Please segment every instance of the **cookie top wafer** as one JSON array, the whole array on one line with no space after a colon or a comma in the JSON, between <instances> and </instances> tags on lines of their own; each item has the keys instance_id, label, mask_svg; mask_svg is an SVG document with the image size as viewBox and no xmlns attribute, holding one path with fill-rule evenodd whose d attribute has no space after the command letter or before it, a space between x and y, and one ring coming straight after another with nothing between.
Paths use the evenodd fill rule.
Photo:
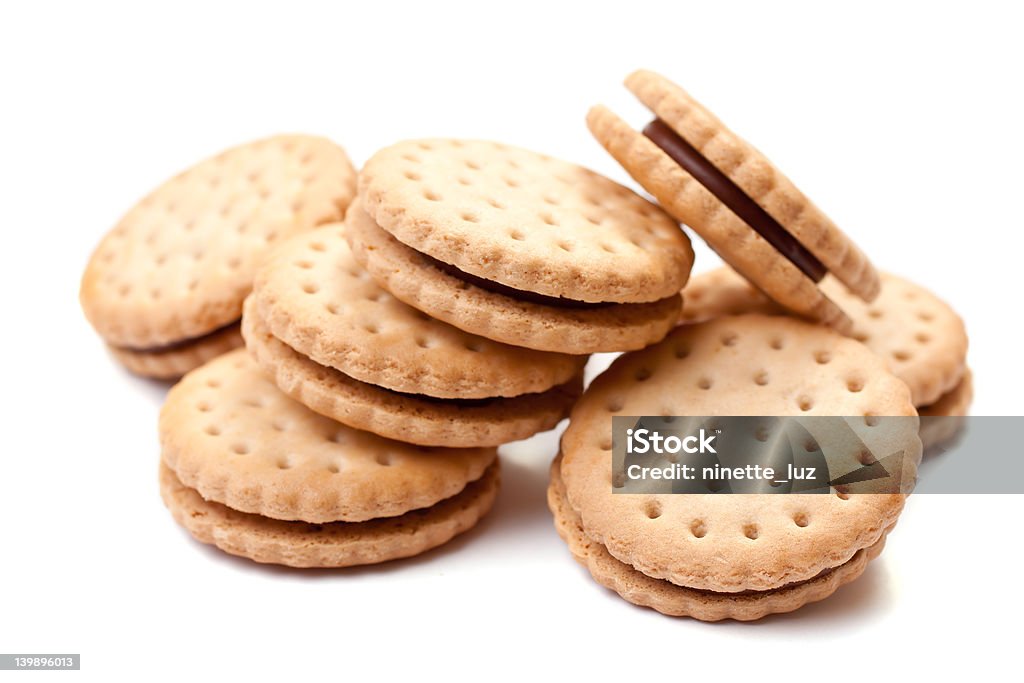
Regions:
<instances>
[{"instance_id":1,"label":"cookie top wafer","mask_svg":"<svg viewBox=\"0 0 1024 683\"><path fill-rule=\"evenodd\" d=\"M879 288L878 276L864 253L768 159L753 146L738 136L679 86L658 74L647 70L638 70L624 81L628 89L659 118L709 161L773 218L806 249L834 276L862 299L871 300L877 295ZM701 231L701 226L693 225L695 230Z\"/></svg>"},{"instance_id":2,"label":"cookie top wafer","mask_svg":"<svg viewBox=\"0 0 1024 683\"><path fill-rule=\"evenodd\" d=\"M355 193L355 172L343 149L324 138L301 135L281 135L232 148L185 171L160 186L130 210L100 243L87 266L81 283L80 300L88 320L110 345L135 348L157 347L205 334L238 319L257 264L269 245L322 223L340 219Z\"/></svg>"},{"instance_id":3,"label":"cookie top wafer","mask_svg":"<svg viewBox=\"0 0 1024 683\"><path fill-rule=\"evenodd\" d=\"M493 281L514 289L581 302L648 302L671 297L674 283L685 282L694 258L688 240L674 221L660 209L619 184L579 166L530 151L493 142L434 139L401 142L381 150L368 161L360 175L359 195L368 214L383 228L410 247L473 276Z\"/></svg>"},{"instance_id":4,"label":"cookie top wafer","mask_svg":"<svg viewBox=\"0 0 1024 683\"><path fill-rule=\"evenodd\" d=\"M354 259L344 237L344 225L333 224L294 239L276 250L257 274L253 294L255 307L272 335L322 365L332 367L359 380L393 390L442 398L483 398L541 392L571 379L585 363L585 357L518 348L472 335L433 318L401 302L375 283Z\"/></svg>"},{"instance_id":5,"label":"cookie top wafer","mask_svg":"<svg viewBox=\"0 0 1024 683\"><path fill-rule=\"evenodd\" d=\"M607 548L614 557L650 576L693 588L718 591L769 590L791 582L811 579L820 572L848 561L857 551L875 543L902 510L903 494L779 495L618 495L613 493L611 439L612 415L760 415L909 416L903 428L884 435L889 448L901 447L911 464L921 457L915 414L906 385L887 371L882 360L860 344L819 326L787 318L752 315L722 318L705 323L680 327L657 345L621 357L593 383L573 410L569 427L562 440L564 456L562 471L570 504L579 512L587 535ZM873 421L850 426L870 440Z\"/></svg>"},{"instance_id":6,"label":"cookie top wafer","mask_svg":"<svg viewBox=\"0 0 1024 683\"><path fill-rule=\"evenodd\" d=\"M823 281L822 289L847 312L853 321L852 336L884 359L894 374L909 385L915 406L929 405L956 386L964 375L968 341L963 321L949 305L921 286L889 273L880 273L881 292L872 303L867 304L834 281ZM684 292L683 321L698 321L725 315L751 312L781 314L781 309L729 268L720 268L694 277Z\"/></svg>"},{"instance_id":7,"label":"cookie top wafer","mask_svg":"<svg viewBox=\"0 0 1024 683\"><path fill-rule=\"evenodd\" d=\"M318 415L281 393L241 348L216 359L189 374L170 391L160 417L160 435L163 459L181 482L204 497L240 511L277 519L313 522L358 521L399 515L435 504L460 492L468 483L479 478L497 454L494 448L456 449L417 447L356 430Z\"/></svg>"}]
</instances>

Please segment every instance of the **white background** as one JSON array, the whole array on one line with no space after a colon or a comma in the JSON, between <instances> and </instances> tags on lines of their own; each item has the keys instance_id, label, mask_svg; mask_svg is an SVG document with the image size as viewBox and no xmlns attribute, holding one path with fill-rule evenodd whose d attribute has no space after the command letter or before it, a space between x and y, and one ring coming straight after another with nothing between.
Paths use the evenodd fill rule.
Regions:
<instances>
[{"instance_id":1,"label":"white background","mask_svg":"<svg viewBox=\"0 0 1024 683\"><path fill-rule=\"evenodd\" d=\"M647 117L620 83L632 69L646 65L674 78L769 155L883 267L913 278L948 299L967 320L977 395L974 414L1021 414L1022 123L1020 14L983 6L895 5L667 3L659 9L634 0L612 4L512 3L314 6L294 2L271 8L180 3L162 6L6 3L0 11L0 200L3 379L0 491L0 652L82 652L85 676L99 681L131 676L153 666L163 676L315 676L350 679L529 677L638 680L655 676L887 678L895 672L962 674L1006 667L1019 646L1021 497L918 496L911 500L881 559L857 582L823 603L752 625L675 620L630 605L595 584L558 541L544 503L545 473L557 443L553 433L505 448L504 487L494 513L473 532L422 558L352 571L299 572L258 566L198 545L174 524L157 495L156 415L166 387L130 377L110 360L77 307L78 279L94 244L131 204L172 173L227 146L283 130L325 134L342 143L359 164L381 145L416 136L484 137L529 146L628 180L583 125L588 106L603 101L639 127ZM701 244L697 272L717 262Z\"/></svg>"}]
</instances>

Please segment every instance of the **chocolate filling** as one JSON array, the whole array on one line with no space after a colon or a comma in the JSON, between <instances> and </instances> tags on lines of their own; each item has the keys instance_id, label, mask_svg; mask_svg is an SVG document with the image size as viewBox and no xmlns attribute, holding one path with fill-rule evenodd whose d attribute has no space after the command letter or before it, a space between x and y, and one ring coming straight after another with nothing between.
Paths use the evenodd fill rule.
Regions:
<instances>
[{"instance_id":1,"label":"chocolate filling","mask_svg":"<svg viewBox=\"0 0 1024 683\"><path fill-rule=\"evenodd\" d=\"M465 272L452 265L439 260L422 252L418 252L434 267L451 276L463 282L497 294L528 302L560 308L590 309L613 305L605 302L584 302L561 297L554 297L518 289Z\"/></svg>"},{"instance_id":2,"label":"chocolate filling","mask_svg":"<svg viewBox=\"0 0 1024 683\"><path fill-rule=\"evenodd\" d=\"M117 346L117 348L129 351L147 353L156 353L167 352L181 349L190 345L201 342L221 333L233 327L237 327L240 323L239 319L226 324L207 333L198 336L183 339L159 346L145 347Z\"/></svg>"},{"instance_id":3,"label":"chocolate filling","mask_svg":"<svg viewBox=\"0 0 1024 683\"><path fill-rule=\"evenodd\" d=\"M643 128L643 134L713 194L727 207L761 236L773 247L815 282L821 281L827 272L826 267L794 237L738 186L662 120L656 119Z\"/></svg>"}]
</instances>

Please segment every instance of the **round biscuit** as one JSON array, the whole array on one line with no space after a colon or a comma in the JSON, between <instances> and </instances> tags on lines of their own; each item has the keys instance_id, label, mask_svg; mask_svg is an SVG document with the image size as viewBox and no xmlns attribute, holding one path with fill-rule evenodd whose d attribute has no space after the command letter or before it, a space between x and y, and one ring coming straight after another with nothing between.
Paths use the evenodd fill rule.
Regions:
<instances>
[{"instance_id":1,"label":"round biscuit","mask_svg":"<svg viewBox=\"0 0 1024 683\"><path fill-rule=\"evenodd\" d=\"M832 275L863 300L872 301L879 291L878 275L865 254L769 160L753 146L737 135L679 86L658 74L647 70L638 70L626 78L625 85L640 101L731 180L817 258ZM699 227L684 220L698 231Z\"/></svg>"},{"instance_id":2,"label":"round biscuit","mask_svg":"<svg viewBox=\"0 0 1024 683\"><path fill-rule=\"evenodd\" d=\"M588 169L524 149L486 141L433 139L401 142L379 151L364 165L359 182L359 198L374 221L407 246L466 272L516 289L583 302L644 303L673 296L673 283L685 283L694 256L687 237L664 211L628 189Z\"/></svg>"},{"instance_id":3,"label":"round biscuit","mask_svg":"<svg viewBox=\"0 0 1024 683\"><path fill-rule=\"evenodd\" d=\"M403 244L377 225L362 209L358 198L346 214L346 236L355 257L377 282L399 300L467 332L512 345L545 351L578 354L632 350L642 348L663 338L673 325L681 301L673 296L651 303L607 304L591 308L554 306L522 300L476 286L441 270L419 252Z\"/></svg>"},{"instance_id":4,"label":"round biscuit","mask_svg":"<svg viewBox=\"0 0 1024 683\"><path fill-rule=\"evenodd\" d=\"M847 312L853 322L851 336L885 359L893 373L909 385L915 406L929 405L957 386L965 372L968 341L963 321L950 306L925 288L898 276L884 272L880 274L881 288L878 297L869 305L845 290L841 284L831 279L822 282L822 289ZM784 312L728 267L696 275L684 291L685 302L681 319L688 322L741 313L780 314Z\"/></svg>"},{"instance_id":5,"label":"round biscuit","mask_svg":"<svg viewBox=\"0 0 1024 683\"><path fill-rule=\"evenodd\" d=\"M717 621L725 619L752 621L777 613L791 612L807 604L825 599L842 586L858 578L866 568L869 561L879 554L884 546L886 533L872 545L856 552L850 560L809 580L766 591L751 591L738 594L694 589L651 577L614 558L604 546L587 537L578 513L569 505L561 476L559 455L552 464L547 499L559 535L567 544L573 557L587 569L599 584L617 593L627 601L640 606L649 607L669 616L687 616L704 621Z\"/></svg>"},{"instance_id":6,"label":"round biscuit","mask_svg":"<svg viewBox=\"0 0 1024 683\"><path fill-rule=\"evenodd\" d=\"M843 332L849 331L850 321L840 308L820 291L816 284L650 140L603 106L596 106L588 113L587 124L596 139L640 185L650 192L669 213L696 231L719 256L784 307L804 317L821 322Z\"/></svg>"},{"instance_id":7,"label":"round biscuit","mask_svg":"<svg viewBox=\"0 0 1024 683\"><path fill-rule=\"evenodd\" d=\"M570 424L562 440L564 458L561 471L571 505L580 513L587 535L604 546L617 559L650 576L692 588L725 592L770 589L809 578L846 562L860 550L873 545L901 511L905 494L621 495L613 493L611 465L611 419L613 415L891 416L907 416L907 422L891 423L873 435L875 422L869 419L849 423L867 445L883 439L888 453L903 449L906 481L912 480L921 452L916 415L906 385L887 371L883 361L860 344L828 329L790 318L746 315L679 327L658 345L622 356L593 382L572 411ZM652 505L658 507L658 515L649 514Z\"/></svg>"},{"instance_id":8,"label":"round biscuit","mask_svg":"<svg viewBox=\"0 0 1024 683\"><path fill-rule=\"evenodd\" d=\"M494 461L480 478L452 497L439 502L430 507L411 511L399 516L358 522L332 522L317 524L295 521L283 521L237 511L218 503L206 500L196 491L184 485L163 462L160 467L160 485L162 498L176 521L200 542L214 545L227 553L261 562L304 568L335 568L379 563L417 555L439 546L473 527L491 508L496 497L499 483L498 461Z\"/></svg>"},{"instance_id":9,"label":"round biscuit","mask_svg":"<svg viewBox=\"0 0 1024 683\"><path fill-rule=\"evenodd\" d=\"M204 499L221 503L233 509L276 519L318 523L336 521L356 522L400 515L451 497L480 477L497 455L494 448L455 449L414 446L348 427L315 413L280 392L244 349L237 349L189 373L171 389L160 414L159 429L163 459L185 486L196 490Z\"/></svg>"},{"instance_id":10,"label":"round biscuit","mask_svg":"<svg viewBox=\"0 0 1024 683\"><path fill-rule=\"evenodd\" d=\"M321 365L296 351L271 334L248 299L243 318L243 334L250 352L267 375L273 379L281 391L316 412L357 429L369 431L385 437L419 445L457 447L487 447L522 439L554 427L566 416L582 390L582 375L542 393L465 402L398 393L354 379L335 369Z\"/></svg>"},{"instance_id":11,"label":"round biscuit","mask_svg":"<svg viewBox=\"0 0 1024 683\"><path fill-rule=\"evenodd\" d=\"M326 138L301 135L281 135L231 148L186 170L157 188L132 208L102 240L89 261L81 282L80 301L87 318L108 345L144 350L200 336L238 320L257 265L269 247L287 237L341 217L355 193L356 173L344 151Z\"/></svg>"},{"instance_id":12,"label":"round biscuit","mask_svg":"<svg viewBox=\"0 0 1024 683\"><path fill-rule=\"evenodd\" d=\"M518 348L473 335L440 321L400 301L379 286L355 260L344 238L344 225L332 224L282 244L256 274L253 295L255 309L273 336L318 363L336 369L355 379L396 391L434 397L471 399L514 396L542 392L571 380L586 362L586 357Z\"/></svg>"}]
</instances>

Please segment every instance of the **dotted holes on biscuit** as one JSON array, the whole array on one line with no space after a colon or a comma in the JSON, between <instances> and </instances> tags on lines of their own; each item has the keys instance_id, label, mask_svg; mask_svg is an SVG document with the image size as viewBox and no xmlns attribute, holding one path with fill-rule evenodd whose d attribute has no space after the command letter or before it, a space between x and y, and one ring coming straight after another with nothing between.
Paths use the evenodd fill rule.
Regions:
<instances>
[{"instance_id":1,"label":"dotted holes on biscuit","mask_svg":"<svg viewBox=\"0 0 1024 683\"><path fill-rule=\"evenodd\" d=\"M796 514L793 518L794 524L798 527L802 528L806 528L810 522L809 517L805 512L801 512Z\"/></svg>"},{"instance_id":2,"label":"dotted holes on biscuit","mask_svg":"<svg viewBox=\"0 0 1024 683\"><path fill-rule=\"evenodd\" d=\"M746 538L750 540L758 540L760 532L758 526L755 524L748 524L743 527L743 533Z\"/></svg>"},{"instance_id":3,"label":"dotted holes on biscuit","mask_svg":"<svg viewBox=\"0 0 1024 683\"><path fill-rule=\"evenodd\" d=\"M656 500L648 500L644 506L644 513L648 519L654 520L662 516L662 507L660 502Z\"/></svg>"},{"instance_id":4,"label":"dotted holes on biscuit","mask_svg":"<svg viewBox=\"0 0 1024 683\"><path fill-rule=\"evenodd\" d=\"M701 539L707 535L707 527L704 521L699 519L691 521L690 530L694 538Z\"/></svg>"}]
</instances>

